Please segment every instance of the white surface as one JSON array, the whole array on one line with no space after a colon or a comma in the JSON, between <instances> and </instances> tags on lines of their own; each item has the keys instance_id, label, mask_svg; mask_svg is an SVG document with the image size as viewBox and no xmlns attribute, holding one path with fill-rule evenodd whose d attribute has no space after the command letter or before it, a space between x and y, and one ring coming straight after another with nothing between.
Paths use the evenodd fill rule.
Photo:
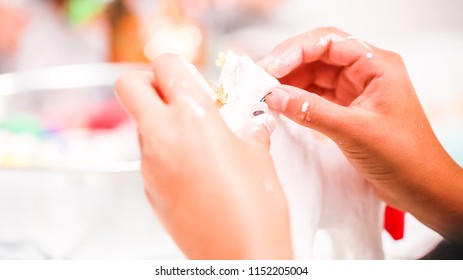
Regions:
<instances>
[{"instance_id":1,"label":"white surface","mask_svg":"<svg viewBox=\"0 0 463 280\"><path fill-rule=\"evenodd\" d=\"M136 172L88 175L75 173L17 172L0 171L0 233L0 259L5 258L33 259L37 258L70 259L182 259L182 255L162 228L145 198L141 179Z\"/></svg>"}]
</instances>

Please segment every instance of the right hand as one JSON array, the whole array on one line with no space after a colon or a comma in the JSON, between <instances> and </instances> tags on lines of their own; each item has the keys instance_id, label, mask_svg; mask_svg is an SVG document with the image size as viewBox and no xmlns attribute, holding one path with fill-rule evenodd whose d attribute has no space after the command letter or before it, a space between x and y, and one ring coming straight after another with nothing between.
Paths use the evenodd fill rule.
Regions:
<instances>
[{"instance_id":1,"label":"right hand","mask_svg":"<svg viewBox=\"0 0 463 280\"><path fill-rule=\"evenodd\" d=\"M463 237L463 171L448 155L438 141L421 106L402 60L398 54L376 48L352 36L334 28L321 28L292 38L279 45L261 64L268 72L280 80L284 85L271 89L266 101L271 109L281 112L286 116L302 125L320 131L335 141L354 167L368 180L373 184L378 195L391 206L410 212L423 222L450 239L456 240Z\"/></svg>"}]
</instances>

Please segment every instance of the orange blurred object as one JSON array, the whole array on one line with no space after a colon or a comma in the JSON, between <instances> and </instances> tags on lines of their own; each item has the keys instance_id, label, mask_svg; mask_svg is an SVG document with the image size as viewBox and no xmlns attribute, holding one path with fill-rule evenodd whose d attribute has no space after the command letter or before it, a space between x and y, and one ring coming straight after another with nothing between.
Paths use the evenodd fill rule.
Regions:
<instances>
[{"instance_id":1,"label":"orange blurred object","mask_svg":"<svg viewBox=\"0 0 463 280\"><path fill-rule=\"evenodd\" d=\"M109 25L109 44L110 48L109 53L109 61L114 62L146 62L148 61L143 52L144 41L141 35L141 22L131 10L128 4L123 0L115 0L107 7L107 14Z\"/></svg>"},{"instance_id":2,"label":"orange blurred object","mask_svg":"<svg viewBox=\"0 0 463 280\"><path fill-rule=\"evenodd\" d=\"M24 29L27 23L27 14L23 11L17 8L8 7L7 5L0 4L0 55L4 55L9 56L14 54L18 47Z\"/></svg>"}]
</instances>

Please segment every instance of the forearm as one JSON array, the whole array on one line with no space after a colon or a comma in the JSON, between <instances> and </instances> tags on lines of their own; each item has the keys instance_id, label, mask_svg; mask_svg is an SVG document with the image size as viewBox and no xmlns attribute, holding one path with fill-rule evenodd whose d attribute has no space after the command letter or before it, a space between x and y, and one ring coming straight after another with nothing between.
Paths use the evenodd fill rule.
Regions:
<instances>
[{"instance_id":1,"label":"forearm","mask_svg":"<svg viewBox=\"0 0 463 280\"><path fill-rule=\"evenodd\" d=\"M357 161L352 161L353 156L348 154L351 160L374 186L377 193L385 202L392 206L410 213L423 223L436 231L449 240L463 242L463 170L448 154L441 145L430 127L424 131L416 131L410 130L397 134L392 134L387 131L380 133L376 138L363 142L362 146L371 151L373 160L368 160L366 165L362 165L365 161L364 157Z\"/></svg>"},{"instance_id":2,"label":"forearm","mask_svg":"<svg viewBox=\"0 0 463 280\"><path fill-rule=\"evenodd\" d=\"M463 170L453 162L444 167L438 166L441 172L430 182L421 205L414 209L412 213L425 224L432 228L449 240L463 244Z\"/></svg>"},{"instance_id":3,"label":"forearm","mask_svg":"<svg viewBox=\"0 0 463 280\"><path fill-rule=\"evenodd\" d=\"M428 156L423 156L415 160L420 161L420 172L414 171L414 178L408 180L411 185L408 186L407 200L405 204L409 212L422 222L439 233L445 238L451 241L463 244L463 169L455 163L440 145L435 149L438 151L428 151Z\"/></svg>"}]
</instances>

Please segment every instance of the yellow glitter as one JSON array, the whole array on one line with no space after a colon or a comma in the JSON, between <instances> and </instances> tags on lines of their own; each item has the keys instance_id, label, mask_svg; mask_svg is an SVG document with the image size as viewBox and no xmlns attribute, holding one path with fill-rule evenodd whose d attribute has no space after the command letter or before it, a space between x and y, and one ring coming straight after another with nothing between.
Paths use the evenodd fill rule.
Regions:
<instances>
[{"instance_id":1,"label":"yellow glitter","mask_svg":"<svg viewBox=\"0 0 463 280\"><path fill-rule=\"evenodd\" d=\"M224 89L223 85L217 86L219 87L215 86L212 82L209 82L209 84L215 93L215 100L218 107L221 108L224 104L225 106L228 97L228 93L225 92Z\"/></svg>"},{"instance_id":2,"label":"yellow glitter","mask_svg":"<svg viewBox=\"0 0 463 280\"><path fill-rule=\"evenodd\" d=\"M226 58L226 54L225 52L221 52L218 54L218 58L216 60L216 64L215 62L216 66L217 66L221 68L224 66Z\"/></svg>"}]
</instances>

